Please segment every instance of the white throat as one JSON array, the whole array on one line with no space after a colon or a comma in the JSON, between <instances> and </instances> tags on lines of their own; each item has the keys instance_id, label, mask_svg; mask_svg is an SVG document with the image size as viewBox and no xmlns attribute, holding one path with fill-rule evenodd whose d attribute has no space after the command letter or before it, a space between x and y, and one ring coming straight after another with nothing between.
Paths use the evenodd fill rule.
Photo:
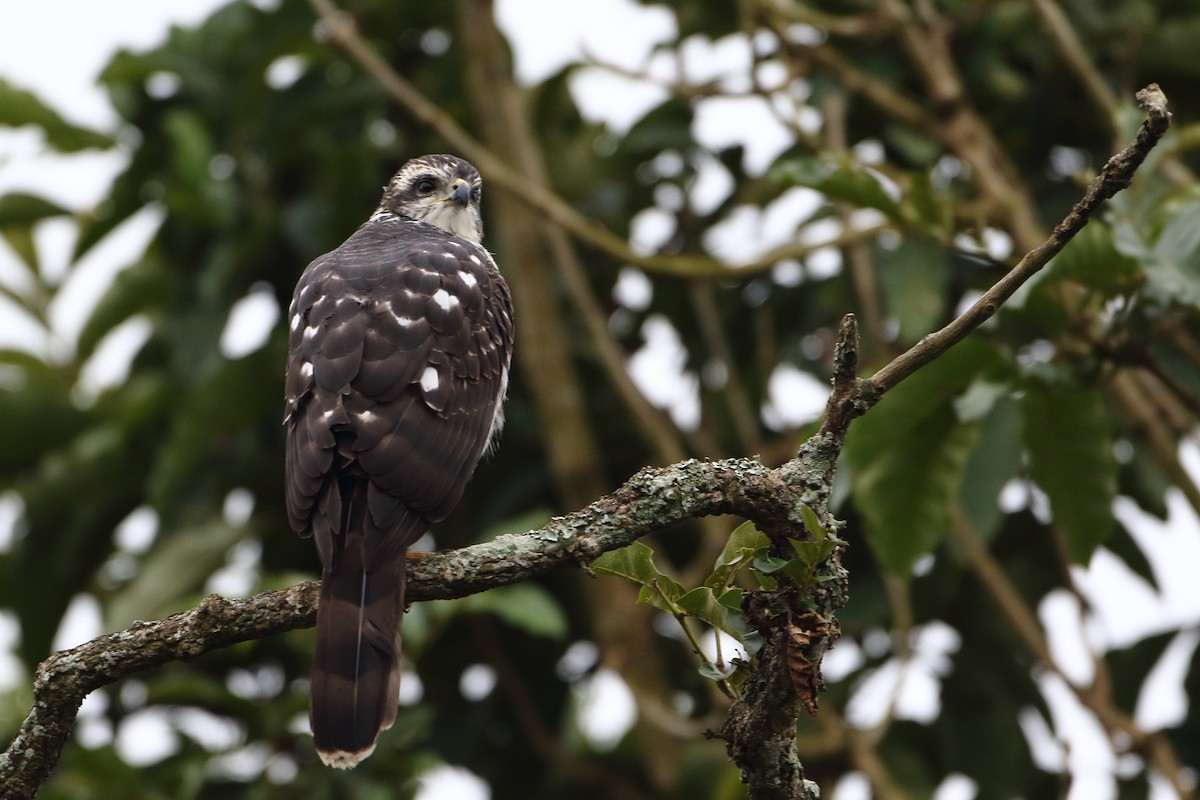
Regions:
<instances>
[{"instance_id":1,"label":"white throat","mask_svg":"<svg viewBox=\"0 0 1200 800\"><path fill-rule=\"evenodd\" d=\"M468 207L461 207L451 203L438 203L429 208L422 221L435 226L463 239L476 244L481 244L481 237L476 223L474 210Z\"/></svg>"}]
</instances>

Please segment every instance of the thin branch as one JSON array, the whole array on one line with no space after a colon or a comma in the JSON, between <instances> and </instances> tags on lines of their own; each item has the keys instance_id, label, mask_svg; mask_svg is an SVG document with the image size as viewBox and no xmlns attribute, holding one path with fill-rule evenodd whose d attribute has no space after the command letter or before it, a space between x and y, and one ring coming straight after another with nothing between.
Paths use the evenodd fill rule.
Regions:
<instances>
[{"instance_id":1,"label":"thin branch","mask_svg":"<svg viewBox=\"0 0 1200 800\"><path fill-rule=\"evenodd\" d=\"M1177 446L1177 440L1157 412L1152 401L1141 392L1133 375L1128 371L1118 371L1112 377L1109 384L1114 398L1134 428L1144 436L1152 457L1171 482L1180 489L1195 512L1200 515L1200 487L1180 462Z\"/></svg>"},{"instance_id":2,"label":"thin branch","mask_svg":"<svg viewBox=\"0 0 1200 800\"><path fill-rule=\"evenodd\" d=\"M499 223L494 233L508 273L514 301L519 313L516 348L522 354L519 365L531 391L539 419L546 433L542 440L561 505L569 509L585 504L611 486L603 478L604 464L596 432L587 419L586 396L570 338L562 335L572 315L562 301L556 280L557 260L543 243L544 226L541 215L519 201L520 195L501 189L495 212ZM529 132L524 110L508 83L499 80L499 74L508 72L508 64L500 64L502 45L489 8L476 4L458 3L458 30L463 46L474 54L465 65L467 94L475 115L478 131L492 151L503 154L507 162L526 176L526 185L545 186L540 155Z\"/></svg>"},{"instance_id":3,"label":"thin branch","mask_svg":"<svg viewBox=\"0 0 1200 800\"><path fill-rule=\"evenodd\" d=\"M862 320L861 328L865 342L863 350L867 358L882 358L886 345L884 334L884 314L875 277L875 271L869 250L863 242L848 244L844 249L845 260L848 264ZM846 153L848 146L846 127L846 98L843 92L829 91L823 105L828 150L835 153ZM839 218L845 226L849 224L854 207L844 202L836 202L835 207Z\"/></svg>"},{"instance_id":4,"label":"thin branch","mask_svg":"<svg viewBox=\"0 0 1200 800\"><path fill-rule=\"evenodd\" d=\"M839 436L844 435L852 419L862 415L878 399L863 395L868 385L859 381L857 377L859 340L857 320L853 314L847 314L840 324L837 341L834 348L832 381L833 389L827 401L825 415L820 432Z\"/></svg>"},{"instance_id":5,"label":"thin branch","mask_svg":"<svg viewBox=\"0 0 1200 800\"><path fill-rule=\"evenodd\" d=\"M830 14L813 8L809 5L781 0L766 0L762 6L769 8L773 14L791 23L803 24L834 35L850 38L878 39L890 32L894 25L888 20L876 14Z\"/></svg>"},{"instance_id":6,"label":"thin branch","mask_svg":"<svg viewBox=\"0 0 1200 800\"><path fill-rule=\"evenodd\" d=\"M1052 0L1034 0L1038 13L1051 37L1055 42L1066 64L1078 77L1096 105L1103 112L1110 126L1114 126L1119 104L1116 96L1104 80L1063 10Z\"/></svg>"},{"instance_id":7,"label":"thin branch","mask_svg":"<svg viewBox=\"0 0 1200 800\"><path fill-rule=\"evenodd\" d=\"M606 769L583 760L566 745L555 731L550 730L542 718L527 681L527 677L511 658L496 626L480 616L471 621L474 639L488 662L496 671L499 689L505 697L523 739L554 771L595 788L597 795L620 800L648 800L647 796L619 771Z\"/></svg>"},{"instance_id":8,"label":"thin branch","mask_svg":"<svg viewBox=\"0 0 1200 800\"><path fill-rule=\"evenodd\" d=\"M870 381L874 392L882 394L960 341L994 315L1004 302L1058 253L1087 222L1102 202L1128 186L1134 173L1168 129L1171 117L1165 96L1155 83L1137 94L1138 102L1148 115L1132 143L1108 161L1067 216L1057 225L1047 240L1028 252L1014 268L994 285L970 308L942 329L925 337L916 345L881 369Z\"/></svg>"},{"instance_id":9,"label":"thin branch","mask_svg":"<svg viewBox=\"0 0 1200 800\"><path fill-rule=\"evenodd\" d=\"M943 140L937 120L918 104L894 89L886 82L859 68L833 48L825 45L810 45L787 40L782 31L775 29L786 51L803 62L811 62L826 69L838 79L848 92L863 96L891 119L911 126L939 141Z\"/></svg>"},{"instance_id":10,"label":"thin branch","mask_svg":"<svg viewBox=\"0 0 1200 800\"><path fill-rule=\"evenodd\" d=\"M796 242L773 250L745 262L731 265L706 255L640 254L622 237L575 211L565 200L543 185L531 184L524 175L466 131L453 117L434 103L394 69L359 33L351 17L329 0L309 0L321 20L320 32L338 45L418 120L433 129L464 157L473 163L488 180L504 187L517 198L543 213L548 221L564 229L580 240L620 261L655 272L689 278L744 278L770 269L778 260L802 258L818 249L871 238L888 226L880 225L845 231L828 241L813 243Z\"/></svg>"},{"instance_id":11,"label":"thin branch","mask_svg":"<svg viewBox=\"0 0 1200 800\"><path fill-rule=\"evenodd\" d=\"M1160 732L1147 732L1141 729L1133 718L1113 701L1103 662L1097 662L1097 677L1089 687L1076 686L1053 659L1049 645L1033 611L959 509L952 515L951 530L963 553L964 558L1029 652L1068 686L1083 706L1090 710L1111 736L1118 733L1129 739L1126 747L1141 753L1152 767L1170 783L1181 800L1195 798L1195 791L1187 786L1182 765L1169 739Z\"/></svg>"},{"instance_id":12,"label":"thin branch","mask_svg":"<svg viewBox=\"0 0 1200 800\"><path fill-rule=\"evenodd\" d=\"M937 112L939 137L971 167L981 193L1000 209L1008 223L1017 246L1022 249L1031 248L1045 236L1034 210L1036 206L1026 186L1020 182L1007 152L997 141L991 128L971 104L952 53L949 38L950 26L932 4L918 4L915 11L901 0L882 0L879 8L899 26L899 40L908 54L910 62L922 77L928 94Z\"/></svg>"},{"instance_id":13,"label":"thin branch","mask_svg":"<svg viewBox=\"0 0 1200 800\"><path fill-rule=\"evenodd\" d=\"M707 349L709 357L720 364L725 373L725 384L719 391L727 406L742 453L761 453L761 443L759 418L746 391L740 368L725 334L720 312L713 296L714 288L709 282L690 281L687 288L695 319Z\"/></svg>"},{"instance_id":14,"label":"thin branch","mask_svg":"<svg viewBox=\"0 0 1200 800\"><path fill-rule=\"evenodd\" d=\"M865 776L875 797L881 800L908 800L909 796L898 784L888 768L887 763L879 753L878 747L895 718L890 712L882 723L866 730L854 728L837 710L823 708L818 720L822 729L830 738L842 742L842 748L854 768Z\"/></svg>"}]
</instances>

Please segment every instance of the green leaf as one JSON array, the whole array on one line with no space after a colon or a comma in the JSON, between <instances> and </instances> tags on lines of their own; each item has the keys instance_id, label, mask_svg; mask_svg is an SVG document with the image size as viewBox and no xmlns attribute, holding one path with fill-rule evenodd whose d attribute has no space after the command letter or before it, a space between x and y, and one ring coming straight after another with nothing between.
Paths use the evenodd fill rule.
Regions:
<instances>
[{"instance_id":1,"label":"green leaf","mask_svg":"<svg viewBox=\"0 0 1200 800\"><path fill-rule=\"evenodd\" d=\"M660 575L648 584L643 586L639 592L638 602L647 604L666 612L673 614L680 613L676 603L685 593L684 587L677 582L665 575Z\"/></svg>"},{"instance_id":2,"label":"green leaf","mask_svg":"<svg viewBox=\"0 0 1200 800\"><path fill-rule=\"evenodd\" d=\"M737 669L737 665L727 661L721 667L713 662L705 662L698 667L698 671L700 675L711 680L718 681L724 680L731 676Z\"/></svg>"},{"instance_id":3,"label":"green leaf","mask_svg":"<svg viewBox=\"0 0 1200 800\"><path fill-rule=\"evenodd\" d=\"M1066 536L1068 555L1074 563L1086 563L1095 548L1112 533L1115 524L1110 510L1117 486L1117 464L1113 454L1113 422L1099 390L1072 384L1034 382L1026 390L1022 404L1025 445L1028 452L1032 477L1048 495L1054 522Z\"/></svg>"},{"instance_id":4,"label":"green leaf","mask_svg":"<svg viewBox=\"0 0 1200 800\"><path fill-rule=\"evenodd\" d=\"M112 285L100 300L80 332L76 349L78 359L82 361L91 356L104 337L115 328L139 312L156 309L167 297L168 278L161 266L152 262L142 261L120 272L113 281Z\"/></svg>"},{"instance_id":5,"label":"green leaf","mask_svg":"<svg viewBox=\"0 0 1200 800\"><path fill-rule=\"evenodd\" d=\"M807 583L811 578L817 566L831 555L838 545L836 541L826 539L818 541L792 541L792 545L798 556L794 561L804 566L802 583ZM790 571L788 573L794 578L798 577Z\"/></svg>"},{"instance_id":6,"label":"green leaf","mask_svg":"<svg viewBox=\"0 0 1200 800\"><path fill-rule=\"evenodd\" d=\"M988 346L975 340L966 340L895 388L867 415L850 427L845 452L855 504L863 515L868 540L885 569L905 575L917 558L933 549L949 527L951 511L957 501L965 464L978 437L978 423L961 421L954 411L954 402L979 375L999 363L999 356Z\"/></svg>"},{"instance_id":7,"label":"green leaf","mask_svg":"<svg viewBox=\"0 0 1200 800\"><path fill-rule=\"evenodd\" d=\"M733 573L751 558L756 551L769 545L769 541L764 533L757 529L752 521L746 521L733 531L710 576L703 583L714 591L721 591L729 584Z\"/></svg>"},{"instance_id":8,"label":"green leaf","mask_svg":"<svg viewBox=\"0 0 1200 800\"><path fill-rule=\"evenodd\" d=\"M651 548L637 540L628 546L602 554L590 564L594 572L619 576L643 585L648 585L661 574L654 565L652 560L653 552Z\"/></svg>"},{"instance_id":9,"label":"green leaf","mask_svg":"<svg viewBox=\"0 0 1200 800\"><path fill-rule=\"evenodd\" d=\"M1093 218L1046 267L1049 279L1066 279L1098 290L1106 297L1112 297L1134 290L1140 280L1137 262L1117 249L1114 239L1113 229L1102 221Z\"/></svg>"},{"instance_id":10,"label":"green leaf","mask_svg":"<svg viewBox=\"0 0 1200 800\"><path fill-rule=\"evenodd\" d=\"M828 537L828 533L821 523L816 513L808 505L801 505L800 511L803 524L807 533L814 542L824 542ZM793 541L793 545L800 543Z\"/></svg>"},{"instance_id":11,"label":"green leaf","mask_svg":"<svg viewBox=\"0 0 1200 800\"><path fill-rule=\"evenodd\" d=\"M1200 201L1194 201L1179 208L1170 218L1154 246L1149 258L1142 262L1149 282L1167 298L1200 308Z\"/></svg>"},{"instance_id":12,"label":"green leaf","mask_svg":"<svg viewBox=\"0 0 1200 800\"><path fill-rule=\"evenodd\" d=\"M718 597L718 602L731 611L738 613L742 613L742 607L743 593L740 589L734 588L730 588Z\"/></svg>"},{"instance_id":13,"label":"green leaf","mask_svg":"<svg viewBox=\"0 0 1200 800\"><path fill-rule=\"evenodd\" d=\"M765 533L759 530L752 521L746 521L740 525L732 532L726 545L717 562L718 566L734 564L744 561L748 554L762 547L769 545L769 541Z\"/></svg>"},{"instance_id":14,"label":"green leaf","mask_svg":"<svg viewBox=\"0 0 1200 800\"><path fill-rule=\"evenodd\" d=\"M945 234L951 230L953 221L952 198L945 193L934 189L929 172L918 172L910 177L909 187L906 198L913 213L914 221L933 234Z\"/></svg>"},{"instance_id":15,"label":"green leaf","mask_svg":"<svg viewBox=\"0 0 1200 800\"><path fill-rule=\"evenodd\" d=\"M0 417L5 421L0 438L0 473L9 475L26 471L47 453L65 445L84 430L93 420L70 401L70 377L27 353L10 350L0 350L0 362L5 376L11 376L18 391L0 389Z\"/></svg>"},{"instance_id":16,"label":"green leaf","mask_svg":"<svg viewBox=\"0 0 1200 800\"><path fill-rule=\"evenodd\" d=\"M812 188L832 199L845 201L861 207L878 209L893 220L901 220L903 215L900 207L873 173L848 159L836 159L825 156L816 158L803 158L784 163L776 171L777 178L788 184Z\"/></svg>"},{"instance_id":17,"label":"green leaf","mask_svg":"<svg viewBox=\"0 0 1200 800\"><path fill-rule=\"evenodd\" d=\"M757 654L765 643L765 638L759 631L750 631L741 638L741 643L746 649L747 655L753 656Z\"/></svg>"},{"instance_id":18,"label":"green leaf","mask_svg":"<svg viewBox=\"0 0 1200 800\"><path fill-rule=\"evenodd\" d=\"M22 262L34 273L41 274L39 263L38 253L33 236L33 228L32 224L20 225L13 224L0 227L0 235Z\"/></svg>"},{"instance_id":19,"label":"green leaf","mask_svg":"<svg viewBox=\"0 0 1200 800\"><path fill-rule=\"evenodd\" d=\"M873 249L874 262L878 265L878 275L889 315L899 323L899 339L903 342L915 342L935 327L945 312L948 282L950 277L950 260L945 250L930 243L908 237L895 250Z\"/></svg>"},{"instance_id":20,"label":"green leaf","mask_svg":"<svg viewBox=\"0 0 1200 800\"><path fill-rule=\"evenodd\" d=\"M963 477L959 498L963 511L977 535L987 540L995 533L1004 517L998 502L999 494L1007 484L1021 473L1024 451L1021 442L1021 418L1018 401L1008 393L997 398L985 416L980 419L980 431L977 445L970 454L963 469ZM999 383L976 383L971 386L1001 387ZM1005 392L1011 392L1011 388L1005 387Z\"/></svg>"},{"instance_id":21,"label":"green leaf","mask_svg":"<svg viewBox=\"0 0 1200 800\"><path fill-rule=\"evenodd\" d=\"M476 613L492 613L512 626L532 635L555 640L565 640L569 629L567 618L561 606L551 593L540 585L529 582L500 587L453 602L461 605L461 610Z\"/></svg>"},{"instance_id":22,"label":"green leaf","mask_svg":"<svg viewBox=\"0 0 1200 800\"><path fill-rule=\"evenodd\" d=\"M176 110L168 114L165 121L165 130L169 136L172 146L172 160L177 174L193 188L203 188L210 181L208 168L214 152L210 134L199 115L181 110Z\"/></svg>"},{"instance_id":23,"label":"green leaf","mask_svg":"<svg viewBox=\"0 0 1200 800\"><path fill-rule=\"evenodd\" d=\"M963 394L954 400L953 405L957 417L964 422L974 421L982 419L989 415L1000 400L1012 394L1012 388L1009 384L985 379L973 382Z\"/></svg>"},{"instance_id":24,"label":"green leaf","mask_svg":"<svg viewBox=\"0 0 1200 800\"><path fill-rule=\"evenodd\" d=\"M765 574L770 574L784 568L789 563L785 560L771 555L769 551L769 547L763 547L756 551L753 556L752 563L753 568Z\"/></svg>"},{"instance_id":25,"label":"green leaf","mask_svg":"<svg viewBox=\"0 0 1200 800\"><path fill-rule=\"evenodd\" d=\"M657 569L652 560L653 550L638 540L629 546L603 554L590 564L594 572L616 575L641 584L638 600L670 613L679 613L675 603L685 592L684 588L674 580Z\"/></svg>"},{"instance_id":26,"label":"green leaf","mask_svg":"<svg viewBox=\"0 0 1200 800\"><path fill-rule=\"evenodd\" d=\"M1200 201L1192 201L1177 208L1167 221L1152 247L1145 237L1146 222L1139 217L1127 215L1115 218L1113 229L1113 246L1122 254L1140 262L1150 287L1164 300L1181 302L1200 308Z\"/></svg>"},{"instance_id":27,"label":"green leaf","mask_svg":"<svg viewBox=\"0 0 1200 800\"><path fill-rule=\"evenodd\" d=\"M16 226L26 226L43 219L70 215L69 211L56 204L37 196L23 193L11 193L0 197L0 227Z\"/></svg>"},{"instance_id":28,"label":"green leaf","mask_svg":"<svg viewBox=\"0 0 1200 800\"><path fill-rule=\"evenodd\" d=\"M30 92L19 89L0 79L0 126L17 128L29 125L37 126L44 131L47 143L56 150L63 152L75 152L91 148L108 149L114 144L110 138L94 131L67 123L60 115Z\"/></svg>"},{"instance_id":29,"label":"green leaf","mask_svg":"<svg viewBox=\"0 0 1200 800\"><path fill-rule=\"evenodd\" d=\"M709 587L703 586L692 590L679 597L676 603L679 609L740 640L748 630L740 607L741 591L731 590L718 598ZM737 604L731 607L730 601Z\"/></svg>"}]
</instances>

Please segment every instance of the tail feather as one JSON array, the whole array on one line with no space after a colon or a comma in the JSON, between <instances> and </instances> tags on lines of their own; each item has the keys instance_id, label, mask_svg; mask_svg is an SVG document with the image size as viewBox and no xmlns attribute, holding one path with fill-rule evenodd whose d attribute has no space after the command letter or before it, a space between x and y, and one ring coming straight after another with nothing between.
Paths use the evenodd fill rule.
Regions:
<instances>
[{"instance_id":1,"label":"tail feather","mask_svg":"<svg viewBox=\"0 0 1200 800\"><path fill-rule=\"evenodd\" d=\"M397 715L400 675L400 626L404 611L405 549L401 549L383 562L364 567L364 536L360 533L348 534L333 564L324 570L317 619L317 642L311 682L310 719L316 749L323 763L343 770L354 766L373 752L379 733L391 727Z\"/></svg>"}]
</instances>

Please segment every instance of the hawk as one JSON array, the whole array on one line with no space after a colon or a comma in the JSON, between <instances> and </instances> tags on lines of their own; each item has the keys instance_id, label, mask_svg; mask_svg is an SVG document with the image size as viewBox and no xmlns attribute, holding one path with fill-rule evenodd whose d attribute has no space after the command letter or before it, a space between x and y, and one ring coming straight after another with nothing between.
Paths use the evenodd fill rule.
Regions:
<instances>
[{"instance_id":1,"label":"hawk","mask_svg":"<svg viewBox=\"0 0 1200 800\"><path fill-rule=\"evenodd\" d=\"M313 536L322 568L315 657L311 680L310 719L316 750L325 764L346 770L371 754L380 732L395 723L400 675L400 626L403 613L407 548L456 506L477 464L502 426L513 338L511 293L482 242L481 179L473 165L450 155L428 155L408 161L386 185L380 205L367 222L339 247L311 262L298 281L289 310L290 335L286 379L286 498L290 523L300 534Z\"/></svg>"}]
</instances>

